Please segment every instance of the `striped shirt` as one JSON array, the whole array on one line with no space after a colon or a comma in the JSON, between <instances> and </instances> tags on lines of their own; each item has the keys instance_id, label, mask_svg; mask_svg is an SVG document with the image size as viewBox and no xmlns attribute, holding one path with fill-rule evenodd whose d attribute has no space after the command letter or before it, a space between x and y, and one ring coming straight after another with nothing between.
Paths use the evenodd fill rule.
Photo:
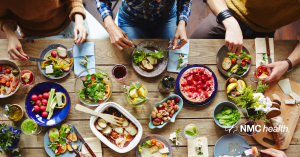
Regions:
<instances>
[{"instance_id":1,"label":"striped shirt","mask_svg":"<svg viewBox=\"0 0 300 157\"><path fill-rule=\"evenodd\" d=\"M146 20L153 21L158 18L163 16L164 10L168 5L169 0L163 0L159 3L155 0L151 1L148 6L147 13L145 13L144 8L145 0L124 0L122 1L124 9L125 10L135 16ZM177 0L175 2L177 1L177 19L178 21L183 20L187 22L189 17L191 13L191 10L192 0ZM99 12L103 20L106 16L111 15L112 17L112 13L111 8L112 2L117 1L115 0L96 0L97 9Z\"/></svg>"}]
</instances>

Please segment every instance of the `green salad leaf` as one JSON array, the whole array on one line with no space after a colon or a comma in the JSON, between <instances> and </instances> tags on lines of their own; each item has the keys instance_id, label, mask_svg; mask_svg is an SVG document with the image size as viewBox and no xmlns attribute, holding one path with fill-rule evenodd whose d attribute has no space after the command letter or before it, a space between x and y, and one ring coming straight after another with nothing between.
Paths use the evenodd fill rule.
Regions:
<instances>
[{"instance_id":1,"label":"green salad leaf","mask_svg":"<svg viewBox=\"0 0 300 157\"><path fill-rule=\"evenodd\" d=\"M228 52L227 54L230 59L237 59L235 53Z\"/></svg>"},{"instance_id":2,"label":"green salad leaf","mask_svg":"<svg viewBox=\"0 0 300 157\"><path fill-rule=\"evenodd\" d=\"M55 142L48 144L48 148L49 146L54 153L55 151L59 145L59 141L55 141Z\"/></svg>"},{"instance_id":3,"label":"green salad leaf","mask_svg":"<svg viewBox=\"0 0 300 157\"><path fill-rule=\"evenodd\" d=\"M161 59L163 56L164 55L166 54L166 51L157 51L159 52L151 53L147 53L145 54L153 57L157 59Z\"/></svg>"},{"instance_id":4,"label":"green salad leaf","mask_svg":"<svg viewBox=\"0 0 300 157\"><path fill-rule=\"evenodd\" d=\"M62 76L63 74L63 70L61 69L57 69L57 68L53 66L53 75L56 77Z\"/></svg>"},{"instance_id":5,"label":"green salad leaf","mask_svg":"<svg viewBox=\"0 0 300 157\"><path fill-rule=\"evenodd\" d=\"M223 110L224 111L220 111L222 112L216 114L216 118L218 119L220 124L225 126L229 126L233 125L239 120L241 115L238 110L230 108L231 107L225 106Z\"/></svg>"},{"instance_id":6,"label":"green salad leaf","mask_svg":"<svg viewBox=\"0 0 300 157\"><path fill-rule=\"evenodd\" d=\"M142 59L143 61L146 57L146 54L144 52L138 51L134 53L133 56L134 62L138 64L141 62L142 62Z\"/></svg>"},{"instance_id":7,"label":"green salad leaf","mask_svg":"<svg viewBox=\"0 0 300 157\"><path fill-rule=\"evenodd\" d=\"M246 52L242 50L240 55L239 56L240 59L247 58L249 60L251 60L251 54L247 54Z\"/></svg>"}]
</instances>

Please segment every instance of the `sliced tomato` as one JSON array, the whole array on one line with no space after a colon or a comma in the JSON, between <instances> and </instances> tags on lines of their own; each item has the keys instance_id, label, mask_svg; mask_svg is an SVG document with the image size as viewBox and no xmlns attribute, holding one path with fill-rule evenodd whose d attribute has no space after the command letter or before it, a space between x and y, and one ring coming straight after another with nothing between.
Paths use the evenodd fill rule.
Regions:
<instances>
[{"instance_id":1,"label":"sliced tomato","mask_svg":"<svg viewBox=\"0 0 300 157\"><path fill-rule=\"evenodd\" d=\"M88 84L87 87L89 87L93 84Z\"/></svg>"},{"instance_id":2,"label":"sliced tomato","mask_svg":"<svg viewBox=\"0 0 300 157\"><path fill-rule=\"evenodd\" d=\"M91 76L91 80L96 80L96 77L95 76Z\"/></svg>"},{"instance_id":3,"label":"sliced tomato","mask_svg":"<svg viewBox=\"0 0 300 157\"><path fill-rule=\"evenodd\" d=\"M57 149L59 152L64 150L62 146L58 146Z\"/></svg>"},{"instance_id":4,"label":"sliced tomato","mask_svg":"<svg viewBox=\"0 0 300 157\"><path fill-rule=\"evenodd\" d=\"M152 144L155 145L156 145L156 140L152 140Z\"/></svg>"},{"instance_id":5,"label":"sliced tomato","mask_svg":"<svg viewBox=\"0 0 300 157\"><path fill-rule=\"evenodd\" d=\"M98 100L98 103L102 103L104 101L102 100Z\"/></svg>"}]
</instances>

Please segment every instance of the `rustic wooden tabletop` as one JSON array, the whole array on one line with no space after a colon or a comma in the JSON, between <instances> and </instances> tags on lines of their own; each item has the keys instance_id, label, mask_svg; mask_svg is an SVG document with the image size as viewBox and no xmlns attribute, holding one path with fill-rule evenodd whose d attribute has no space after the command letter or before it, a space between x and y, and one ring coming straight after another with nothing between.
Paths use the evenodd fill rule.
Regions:
<instances>
[{"instance_id":1,"label":"rustic wooden tabletop","mask_svg":"<svg viewBox=\"0 0 300 157\"><path fill-rule=\"evenodd\" d=\"M164 75L171 75L176 78L177 74L165 72L154 78L144 78L137 74L133 69L131 63L131 55L132 49L120 51L112 46L109 39L97 39L95 40L87 40L87 42L95 42L95 48L96 66L101 69L111 74L112 67L116 64L123 64L127 67L128 73L125 84L129 85L132 81L140 81L146 86L149 92L149 99L146 104L141 107L133 107L128 104L121 89L122 84L113 80L113 92L109 101L115 102L121 105L138 119L143 127L143 137L152 134L158 134L168 139L170 133L174 132L177 128L186 126L187 122L196 124L200 129L200 136L205 136L208 138L209 152L209 156L213 157L213 152L215 144L220 137L228 133L223 129L216 125L213 119L213 111L216 105L223 101L230 101L224 90L224 85L227 78L218 71L216 64L216 55L220 47L224 45L224 40L190 40L189 64L204 64L213 70L217 77L218 81L218 91L215 98L211 102L205 106L199 107L193 107L186 104L178 115L176 119L175 123L169 123L161 129L149 129L148 124L150 115L156 102L160 101L168 95L162 95L158 90L158 83ZM95 136L90 129L89 125L90 115L75 110L75 104L80 103L75 95L74 90L75 74L72 72L65 78L58 80L51 80L45 77L39 70L36 62L26 61L13 61L19 66L21 70L27 69L33 72L35 76L35 81L33 85L27 86L22 85L16 93L11 97L0 100L0 108L1 114L5 104L18 104L25 108L25 99L28 92L35 84L46 81L57 82L66 88L71 98L71 108L66 118L63 122L65 122L75 125L84 138ZM47 156L43 146L43 141L45 133L50 127L44 127L42 132L38 136L22 134L18 146L24 147L22 156L39 157ZM73 39L57 39L53 40L49 39L42 39L29 43L25 40L20 40L25 53L33 57L38 57L42 49L51 44L59 43L69 47L73 44ZM275 61L283 60L288 57L299 41L275 41ZM300 121L299 121L288 149L285 151L288 157L299 157L300 139ZM117 157L130 156L135 156L136 148L125 154L119 154L115 152L102 143L103 156L106 157L112 156ZM244 40L244 45L252 55L252 65L250 71L255 70L255 44L254 40ZM181 156L187 157L187 141L181 137L182 145L178 148L173 147L173 157ZM284 75L294 81L300 83L300 69L298 64L293 71ZM0 40L0 59L9 59L7 52L7 40ZM22 121L29 117L24 113L24 117L18 122L13 123L3 116L0 117L0 121L12 125L20 127ZM257 146L260 150L265 148L256 142L252 137L244 136L250 146ZM249 72L245 77L246 82L255 88L256 84L251 82L250 78L255 76ZM168 47L168 40L164 39L154 40ZM246 122L247 118L243 115L239 123ZM132 40L137 44L145 40ZM4 156L11 156L9 155L4 152ZM90 107L92 110L96 107Z\"/></svg>"}]
</instances>

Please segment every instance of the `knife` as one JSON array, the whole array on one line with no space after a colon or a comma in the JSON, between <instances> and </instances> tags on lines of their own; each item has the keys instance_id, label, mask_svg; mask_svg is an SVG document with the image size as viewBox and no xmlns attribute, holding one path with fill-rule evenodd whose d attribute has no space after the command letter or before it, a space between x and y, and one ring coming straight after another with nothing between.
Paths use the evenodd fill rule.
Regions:
<instances>
[{"instance_id":1,"label":"knife","mask_svg":"<svg viewBox=\"0 0 300 157\"><path fill-rule=\"evenodd\" d=\"M29 57L29 60L32 61L37 61L38 62L45 61L47 60L39 58Z\"/></svg>"},{"instance_id":2,"label":"knife","mask_svg":"<svg viewBox=\"0 0 300 157\"><path fill-rule=\"evenodd\" d=\"M77 150L73 148L72 143L69 139L65 139L67 142L71 147L76 154L76 155L80 156L78 151Z\"/></svg>"},{"instance_id":3,"label":"knife","mask_svg":"<svg viewBox=\"0 0 300 157\"><path fill-rule=\"evenodd\" d=\"M269 39L267 35L265 38L266 44L267 54L268 58L268 62L269 64L273 62L272 61L270 54L269 41Z\"/></svg>"},{"instance_id":4,"label":"knife","mask_svg":"<svg viewBox=\"0 0 300 157\"><path fill-rule=\"evenodd\" d=\"M77 134L78 139L80 139L80 140L85 146L91 154L93 157L97 157L89 146L82 137L79 132L75 127L74 125L73 128L75 132L76 136Z\"/></svg>"}]
</instances>

